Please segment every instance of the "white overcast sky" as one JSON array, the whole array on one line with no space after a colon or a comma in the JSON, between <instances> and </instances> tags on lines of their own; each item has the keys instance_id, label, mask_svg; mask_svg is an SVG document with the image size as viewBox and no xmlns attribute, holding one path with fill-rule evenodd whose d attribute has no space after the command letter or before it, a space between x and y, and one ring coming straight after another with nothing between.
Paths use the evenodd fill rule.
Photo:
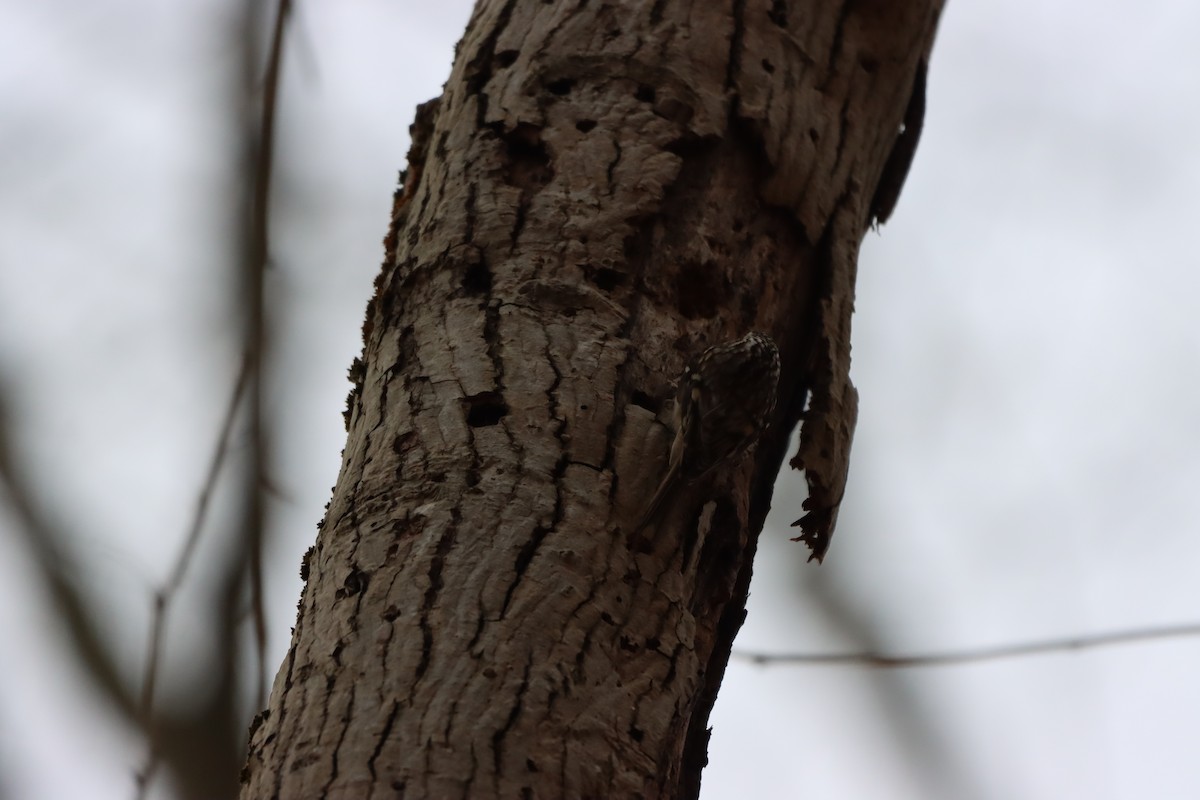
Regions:
<instances>
[{"instance_id":1,"label":"white overcast sky","mask_svg":"<svg viewBox=\"0 0 1200 800\"><path fill-rule=\"evenodd\" d=\"M847 505L825 566L807 565L786 524L800 515L801 476L784 473L756 566L749 616L738 649L824 653L872 646L889 653L916 654L1200 621L1200 259L1196 254L1200 142L1200 5L1186 0L1135 3L950 0L932 58L925 134L894 220L867 240L860 268L852 371L863 399ZM187 526L234 370L224 198L231 176L226 71L237 59L228 2L0 0L0 377L20 433L16 441L58 518L74 532L75 554L131 670L140 662L150 589L162 579ZM704 798L1128 800L1200 798L1200 641L1185 639L960 666L878 672L863 668L731 665L717 707ZM346 368L354 357L415 105L439 93L471 6L464 0L299 0L284 80L271 283L281 360L271 414L282 428L269 578L271 675L285 653L300 586L297 570L339 469ZM78 678L27 555L0 519L0 796L126 800L141 753L133 733L112 721ZM183 611L170 639L175 688L205 678L185 668L204 659L206 629Z\"/></svg>"}]
</instances>

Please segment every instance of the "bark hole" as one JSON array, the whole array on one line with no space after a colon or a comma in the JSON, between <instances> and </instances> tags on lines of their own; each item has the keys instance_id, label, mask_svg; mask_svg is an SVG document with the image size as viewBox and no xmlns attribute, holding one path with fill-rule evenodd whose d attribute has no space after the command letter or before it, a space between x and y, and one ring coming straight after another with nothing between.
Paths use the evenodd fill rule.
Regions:
<instances>
[{"instance_id":1,"label":"bark hole","mask_svg":"<svg viewBox=\"0 0 1200 800\"><path fill-rule=\"evenodd\" d=\"M587 277L589 281L599 289L607 293L612 291L624 282L626 277L625 273L610 267L600 267L587 270Z\"/></svg>"},{"instance_id":2,"label":"bark hole","mask_svg":"<svg viewBox=\"0 0 1200 800\"><path fill-rule=\"evenodd\" d=\"M640 391L635 390L632 394L631 399L632 404L648 410L657 415L662 406L662 402L657 398Z\"/></svg>"},{"instance_id":3,"label":"bark hole","mask_svg":"<svg viewBox=\"0 0 1200 800\"><path fill-rule=\"evenodd\" d=\"M787 9L785 0L774 0L771 8L767 14L768 19L778 27L787 29Z\"/></svg>"},{"instance_id":4,"label":"bark hole","mask_svg":"<svg viewBox=\"0 0 1200 800\"><path fill-rule=\"evenodd\" d=\"M478 263L472 265L466 270L462 282L463 291L468 295L475 296L486 295L490 293L492 285L492 277L490 271L485 264Z\"/></svg>"},{"instance_id":5,"label":"bark hole","mask_svg":"<svg viewBox=\"0 0 1200 800\"><path fill-rule=\"evenodd\" d=\"M550 164L550 158L545 146L541 139L541 130L538 126L522 123L504 136L508 161L508 166L505 177L506 183L520 188L524 192L536 192L550 182L554 176L554 171Z\"/></svg>"},{"instance_id":6,"label":"bark hole","mask_svg":"<svg viewBox=\"0 0 1200 800\"><path fill-rule=\"evenodd\" d=\"M369 576L355 565L351 570L344 580L342 587L335 591L335 597L339 599L355 595L366 589L369 581Z\"/></svg>"},{"instance_id":7,"label":"bark hole","mask_svg":"<svg viewBox=\"0 0 1200 800\"><path fill-rule=\"evenodd\" d=\"M509 408L502 395L496 392L484 392L463 398L468 405L467 422L470 427L484 427L496 425L509 413Z\"/></svg>"},{"instance_id":8,"label":"bark hole","mask_svg":"<svg viewBox=\"0 0 1200 800\"><path fill-rule=\"evenodd\" d=\"M726 302L718 282L716 271L712 264L694 262L684 266L678 273L677 290L678 305L681 315L690 320L713 318Z\"/></svg>"}]
</instances>

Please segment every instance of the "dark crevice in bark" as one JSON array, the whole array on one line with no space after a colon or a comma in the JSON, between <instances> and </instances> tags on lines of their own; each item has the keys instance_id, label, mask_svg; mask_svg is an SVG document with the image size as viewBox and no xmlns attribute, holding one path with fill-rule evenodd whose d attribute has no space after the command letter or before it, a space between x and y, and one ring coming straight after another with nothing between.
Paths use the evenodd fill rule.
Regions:
<instances>
[{"instance_id":1,"label":"dark crevice in bark","mask_svg":"<svg viewBox=\"0 0 1200 800\"><path fill-rule=\"evenodd\" d=\"M468 296L487 296L491 294L492 288L492 275L486 264L479 262L469 265L463 275L462 285L464 293Z\"/></svg>"},{"instance_id":2,"label":"dark crevice in bark","mask_svg":"<svg viewBox=\"0 0 1200 800\"><path fill-rule=\"evenodd\" d=\"M467 188L467 196L465 206L463 242L471 244L475 244L475 235L477 212L477 195L478 189L475 183L470 183ZM480 254L481 262L487 269L489 267Z\"/></svg>"},{"instance_id":3,"label":"dark crevice in bark","mask_svg":"<svg viewBox=\"0 0 1200 800\"><path fill-rule=\"evenodd\" d=\"M850 104L850 96L847 92L837 116L837 124L836 128L837 138L833 164L830 170L831 175L837 176L841 167L847 144L852 139L853 124L848 111Z\"/></svg>"},{"instance_id":4,"label":"dark crevice in bark","mask_svg":"<svg viewBox=\"0 0 1200 800\"><path fill-rule=\"evenodd\" d=\"M677 668L681 654L687 650L682 643L677 643L669 657L668 664L668 670L663 680L663 685L666 686L673 684L677 675Z\"/></svg>"},{"instance_id":5,"label":"dark crevice in bark","mask_svg":"<svg viewBox=\"0 0 1200 800\"><path fill-rule=\"evenodd\" d=\"M728 146L746 158L752 171L752 179L756 188L762 186L770 177L775 169L768 157L761 127L758 121L740 115L735 98L735 103L731 105L728 126ZM774 208L791 220L789 227L796 225L794 209L773 207L760 199L761 205L760 213Z\"/></svg>"},{"instance_id":6,"label":"dark crevice in bark","mask_svg":"<svg viewBox=\"0 0 1200 800\"><path fill-rule=\"evenodd\" d=\"M623 151L620 142L615 137L612 141L614 148L614 155L612 159L606 166L606 179L607 195L611 197L615 190L616 185L615 180L615 172L622 158Z\"/></svg>"},{"instance_id":7,"label":"dark crevice in bark","mask_svg":"<svg viewBox=\"0 0 1200 800\"><path fill-rule=\"evenodd\" d=\"M608 266L597 266L590 264L584 264L583 268L586 279L604 293L613 294L615 290L625 284L628 275L618 269Z\"/></svg>"},{"instance_id":8,"label":"dark crevice in bark","mask_svg":"<svg viewBox=\"0 0 1200 800\"><path fill-rule=\"evenodd\" d=\"M452 547L458 522L457 513L455 513L452 523L442 534L438 541L435 552L431 560L428 577L429 585L425 593L418 623L422 634L422 648L420 660L415 672L417 681L423 677L429 665L433 643L433 629L429 617L443 584L442 575L446 557Z\"/></svg>"},{"instance_id":9,"label":"dark crevice in bark","mask_svg":"<svg viewBox=\"0 0 1200 800\"><path fill-rule=\"evenodd\" d=\"M479 772L479 759L476 750L475 742L471 742L468 751L470 759L470 767L464 780L462 795L465 799L473 796L471 789ZM454 711L457 711L457 702L454 707Z\"/></svg>"},{"instance_id":10,"label":"dark crevice in bark","mask_svg":"<svg viewBox=\"0 0 1200 800\"><path fill-rule=\"evenodd\" d=\"M690 524L684 526L680 543L681 564L679 569L686 574L692 564L692 560L696 555L696 547L699 540L699 515L697 514ZM680 504L690 501L695 492L680 492ZM706 486L711 485L711 480L707 479L702 483Z\"/></svg>"},{"instance_id":11,"label":"dark crevice in bark","mask_svg":"<svg viewBox=\"0 0 1200 800\"><path fill-rule=\"evenodd\" d=\"M837 69L844 45L846 25L853 11L851 0L844 0L836 12L835 31L831 41L829 57L824 66L824 79L819 82L818 88L823 92L828 88L830 82L835 76L839 76Z\"/></svg>"},{"instance_id":12,"label":"dark crevice in bark","mask_svg":"<svg viewBox=\"0 0 1200 800\"><path fill-rule=\"evenodd\" d=\"M668 0L656 0L651 8L648 19L652 27L656 26L662 21L665 7Z\"/></svg>"},{"instance_id":13,"label":"dark crevice in bark","mask_svg":"<svg viewBox=\"0 0 1200 800\"><path fill-rule=\"evenodd\" d=\"M346 576L341 587L335 591L335 600L358 595L366 589L369 582L369 574L363 571L356 565L352 565L350 570Z\"/></svg>"},{"instance_id":14,"label":"dark crevice in bark","mask_svg":"<svg viewBox=\"0 0 1200 800\"><path fill-rule=\"evenodd\" d=\"M459 703L457 699L452 701L451 700L449 712L445 716L444 725L442 731L442 740L446 742L452 741L451 734L458 708Z\"/></svg>"},{"instance_id":15,"label":"dark crevice in bark","mask_svg":"<svg viewBox=\"0 0 1200 800\"><path fill-rule=\"evenodd\" d=\"M494 61L496 68L501 69L506 69L512 66L516 61L519 56L519 50L505 50L495 54Z\"/></svg>"},{"instance_id":16,"label":"dark crevice in bark","mask_svg":"<svg viewBox=\"0 0 1200 800\"><path fill-rule=\"evenodd\" d=\"M549 527L536 526L519 551L514 564L514 577L506 591L500 614L502 619L507 614L512 598L524 575L547 535L556 530L561 522L563 515L563 499L562 488L567 467L570 462L565 450L566 444L561 438L566 425L566 419L561 419L555 434L560 442L560 455L550 479L555 491L555 503ZM560 376L551 359L550 363L555 372L556 378L554 385L556 388ZM552 399L551 403L552 409L555 404Z\"/></svg>"},{"instance_id":17,"label":"dark crevice in bark","mask_svg":"<svg viewBox=\"0 0 1200 800\"><path fill-rule=\"evenodd\" d=\"M297 742L289 742L289 749L294 756L291 766L293 770L305 767L321 760L318 751L318 742L311 739L304 739ZM326 676L324 684L319 691L319 702L320 708L317 718L317 725L309 731L309 735L318 735L326 730L329 718L329 705L332 694L334 682L332 677ZM304 691L305 700L309 700L309 694L307 686ZM281 797L278 793L274 797Z\"/></svg>"},{"instance_id":18,"label":"dark crevice in bark","mask_svg":"<svg viewBox=\"0 0 1200 800\"><path fill-rule=\"evenodd\" d=\"M568 624L574 624L579 618L580 612L586 608L590 608L594 604L598 587L593 584L589 586L588 594L571 611L567 618ZM585 647L581 646L575 657L575 667L570 677L577 681L582 678L582 666ZM571 680L564 673L562 685L565 696L571 694ZM603 613L598 617L603 621L612 623L611 617L604 619L608 615ZM585 646L590 637L591 630L590 628L584 640ZM560 638L560 642L565 641Z\"/></svg>"},{"instance_id":19,"label":"dark crevice in bark","mask_svg":"<svg viewBox=\"0 0 1200 800\"><path fill-rule=\"evenodd\" d=\"M518 0L509 0L501 10L494 24L490 27L475 56L466 65L464 72L464 83L467 94L478 96L476 127L483 128L487 116L488 96L482 91L492 76L496 44L507 28ZM477 19L473 19L465 36L469 36Z\"/></svg>"},{"instance_id":20,"label":"dark crevice in bark","mask_svg":"<svg viewBox=\"0 0 1200 800\"><path fill-rule=\"evenodd\" d=\"M645 409L657 415L663 407L664 402L662 398L655 397L638 390L631 392L630 402L631 404Z\"/></svg>"},{"instance_id":21,"label":"dark crevice in bark","mask_svg":"<svg viewBox=\"0 0 1200 800\"><path fill-rule=\"evenodd\" d=\"M541 126L522 122L510 131L505 131L499 123L489 127L501 140L505 147L504 182L521 190L521 194L515 210L515 218L509 237L510 241L509 254L518 252L520 236L524 228L527 213L533 198L551 183L555 175L551 154L541 137Z\"/></svg>"},{"instance_id":22,"label":"dark crevice in bark","mask_svg":"<svg viewBox=\"0 0 1200 800\"><path fill-rule=\"evenodd\" d=\"M381 662L386 665L394 663L391 656L393 643L397 640L396 633L395 620L402 616L400 609L394 604L389 604L379 616L384 624L378 634ZM391 597L395 586L403 571L397 570L392 575L384 596ZM386 698L382 694L384 689L380 688L381 695L378 702L380 707L384 706Z\"/></svg>"},{"instance_id":23,"label":"dark crevice in bark","mask_svg":"<svg viewBox=\"0 0 1200 800\"><path fill-rule=\"evenodd\" d=\"M478 656L475 650L480 641L487 622L487 616L483 599L484 588L481 588L476 598L475 608L476 616L476 622L475 629L467 645L466 650L474 656Z\"/></svg>"},{"instance_id":24,"label":"dark crevice in bark","mask_svg":"<svg viewBox=\"0 0 1200 800\"><path fill-rule=\"evenodd\" d=\"M779 27L786 30L788 27L788 10L786 0L773 0L771 7L767 14L768 19L774 24Z\"/></svg>"},{"instance_id":25,"label":"dark crevice in bark","mask_svg":"<svg viewBox=\"0 0 1200 800\"><path fill-rule=\"evenodd\" d=\"M600 613L596 620L584 632L579 648L575 656L572 673L577 684L584 679L584 663L591 649L593 637L601 624L616 625L616 620L606 611ZM592 599L594 600L595 593L593 590Z\"/></svg>"},{"instance_id":26,"label":"dark crevice in bark","mask_svg":"<svg viewBox=\"0 0 1200 800\"><path fill-rule=\"evenodd\" d=\"M714 261L690 261L679 264L676 279L675 294L678 311L686 320L712 319L725 310L728 300L728 286L725 286L723 273Z\"/></svg>"},{"instance_id":27,"label":"dark crevice in bark","mask_svg":"<svg viewBox=\"0 0 1200 800\"><path fill-rule=\"evenodd\" d=\"M733 0L731 11L731 20L733 27L731 34L727 59L725 81L725 90L735 90L738 75L741 71L741 62L744 43L745 21L745 0Z\"/></svg>"},{"instance_id":28,"label":"dark crevice in bark","mask_svg":"<svg viewBox=\"0 0 1200 800\"><path fill-rule=\"evenodd\" d=\"M574 80L567 78L559 78L551 81L545 84L546 90L550 93L557 96L566 96L573 88L575 83Z\"/></svg>"},{"instance_id":29,"label":"dark crevice in bark","mask_svg":"<svg viewBox=\"0 0 1200 800\"><path fill-rule=\"evenodd\" d=\"M340 758L340 751L352 722L356 688L352 683L350 689L350 696L339 733L338 739L331 752L331 768L328 782L321 790L320 797L324 798L328 796L329 787L334 783L339 776Z\"/></svg>"},{"instance_id":30,"label":"dark crevice in bark","mask_svg":"<svg viewBox=\"0 0 1200 800\"><path fill-rule=\"evenodd\" d=\"M710 156L721 143L721 138L713 136L698 136L688 132L684 132L680 136L664 145L663 149L676 155L685 160L702 158ZM689 165L685 164L681 171L684 176L688 174Z\"/></svg>"},{"instance_id":31,"label":"dark crevice in bark","mask_svg":"<svg viewBox=\"0 0 1200 800\"><path fill-rule=\"evenodd\" d=\"M709 532L700 548L700 552L697 558L693 601L701 601L711 606L719 606L731 598L728 585L732 580L730 566L741 562L743 540L747 538L748 531L744 530L733 501L726 495L722 494L713 497ZM709 608L694 602L690 610L698 618L708 617Z\"/></svg>"},{"instance_id":32,"label":"dark crevice in bark","mask_svg":"<svg viewBox=\"0 0 1200 800\"><path fill-rule=\"evenodd\" d=\"M464 398L467 408L466 420L469 427L476 428L498 425L502 419L508 415L510 410L503 396L497 392L483 392Z\"/></svg>"},{"instance_id":33,"label":"dark crevice in bark","mask_svg":"<svg viewBox=\"0 0 1200 800\"><path fill-rule=\"evenodd\" d=\"M554 476L556 487L565 472L565 456L569 443L565 440L564 435L569 422L566 416L561 413L558 392L562 382L562 374L552 354L549 345L544 352L546 362L554 374L554 378L547 390L548 415L556 424L553 433L560 446L560 460ZM558 520L561 501L560 496L556 509L555 519Z\"/></svg>"},{"instance_id":34,"label":"dark crevice in bark","mask_svg":"<svg viewBox=\"0 0 1200 800\"><path fill-rule=\"evenodd\" d=\"M527 661L525 665L521 684L516 690L514 702L503 726L494 733L491 740L493 755L494 778L498 779L502 773L502 764L504 739L508 732L512 729L522 710L525 692L529 689L529 681L532 665L532 661Z\"/></svg>"},{"instance_id":35,"label":"dark crevice in bark","mask_svg":"<svg viewBox=\"0 0 1200 800\"><path fill-rule=\"evenodd\" d=\"M367 767L372 779L372 791L378 777L375 768L375 764L388 742L389 737L396 721L400 715L400 707L398 702L393 701L389 710L388 715L380 732L375 747L367 761Z\"/></svg>"},{"instance_id":36,"label":"dark crevice in bark","mask_svg":"<svg viewBox=\"0 0 1200 800\"><path fill-rule=\"evenodd\" d=\"M501 620L505 617L513 596L536 553L550 530L539 525L534 528L529 537L519 550L514 563L514 576L506 590L500 613Z\"/></svg>"},{"instance_id":37,"label":"dark crevice in bark","mask_svg":"<svg viewBox=\"0 0 1200 800\"><path fill-rule=\"evenodd\" d=\"M504 366L501 351L501 338L499 333L500 315L500 305L489 296L486 304L483 331L483 337L486 344L486 350L493 367L497 392L502 398L504 393Z\"/></svg>"},{"instance_id":38,"label":"dark crevice in bark","mask_svg":"<svg viewBox=\"0 0 1200 800\"><path fill-rule=\"evenodd\" d=\"M619 479L614 468L616 453L616 447L626 422L625 410L630 383L628 376L633 357L633 350L627 344L623 349L624 357L616 367L616 377L614 393L613 414L606 428L605 450L600 469L613 475L609 490L609 500L615 498L618 488ZM636 304L617 331L614 338L619 341L627 340L639 317Z\"/></svg>"},{"instance_id":39,"label":"dark crevice in bark","mask_svg":"<svg viewBox=\"0 0 1200 800\"><path fill-rule=\"evenodd\" d=\"M345 579L342 586L335 590L334 598L335 602L348 597L355 597L354 608L347 617L346 621L348 628L352 631L356 631L360 628L359 619L362 608L364 595L369 583L370 575L352 562L350 570ZM352 559L356 555L362 536L360 532L356 530L354 546L350 556Z\"/></svg>"}]
</instances>

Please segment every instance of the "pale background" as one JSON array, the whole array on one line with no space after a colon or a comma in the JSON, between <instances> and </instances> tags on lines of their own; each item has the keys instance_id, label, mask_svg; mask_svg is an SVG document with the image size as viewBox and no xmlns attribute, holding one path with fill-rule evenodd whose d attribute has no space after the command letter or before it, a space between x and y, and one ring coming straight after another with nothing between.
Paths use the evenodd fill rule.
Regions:
<instances>
[{"instance_id":1,"label":"pale background","mask_svg":"<svg viewBox=\"0 0 1200 800\"><path fill-rule=\"evenodd\" d=\"M1187 2L949 2L933 54L925 135L894 220L866 242L859 278L853 373L863 399L846 510L825 566L807 565L786 524L801 514L802 478L783 473L759 557L741 650L816 653L865 648L909 655L1199 620L1200 338L1196 242L1200 156L1200 5ZM161 581L186 529L233 376L236 344L227 305L227 194L231 177L227 71L238 61L231 4L216 0L0 1L0 375L20 431L17 443L61 520L74 531L78 560L132 671L141 663L151 588ZM731 664L717 707L704 798L1128 800L1200 798L1200 640L1176 640L975 665L901 670ZM469 11L469 2L300 0L285 62L271 279L281 360L269 409L280 430L269 579L270 677L285 653L300 586L297 570L338 470L346 369L355 354L415 104L438 94ZM27 552L0 516L0 790L13 798L128 798L142 753L136 736L91 696L64 646ZM170 661L174 691L204 686L207 629L184 609L173 619Z\"/></svg>"}]
</instances>

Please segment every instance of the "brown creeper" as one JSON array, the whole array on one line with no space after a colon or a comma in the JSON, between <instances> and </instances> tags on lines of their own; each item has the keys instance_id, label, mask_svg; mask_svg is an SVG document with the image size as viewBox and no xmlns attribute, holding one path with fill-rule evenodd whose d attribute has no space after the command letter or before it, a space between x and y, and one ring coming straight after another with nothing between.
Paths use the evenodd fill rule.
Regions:
<instances>
[{"instance_id":1,"label":"brown creeper","mask_svg":"<svg viewBox=\"0 0 1200 800\"><path fill-rule=\"evenodd\" d=\"M667 472L634 533L639 533L654 517L679 482L694 482L718 466L738 456L757 440L767 423L775 405L780 369L779 351L769 336L752 331L739 339L709 347L689 363L679 381L675 407L675 433Z\"/></svg>"}]
</instances>

